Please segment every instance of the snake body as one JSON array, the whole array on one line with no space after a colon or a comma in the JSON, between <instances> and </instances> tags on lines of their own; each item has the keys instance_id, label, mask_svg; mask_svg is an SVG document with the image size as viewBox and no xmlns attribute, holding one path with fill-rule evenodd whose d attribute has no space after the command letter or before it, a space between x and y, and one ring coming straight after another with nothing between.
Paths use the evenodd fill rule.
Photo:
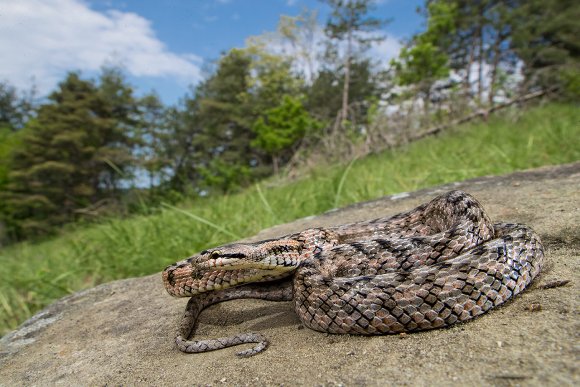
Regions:
<instances>
[{"instance_id":1,"label":"snake body","mask_svg":"<svg viewBox=\"0 0 580 387\"><path fill-rule=\"evenodd\" d=\"M178 348L185 352L203 352L245 343L259 343L253 348L239 353L240 356L251 356L264 350L269 342L259 333L247 333L218 339L191 341L187 340L195 331L198 316L205 307L223 301L240 298L254 298L280 301L294 300L296 314L305 326L318 331L336 334L380 335L440 328L478 316L512 298L523 290L541 270L544 254L540 239L532 229L522 224L492 223L479 202L467 193L460 191L450 191L410 211L395 216L325 228L309 229L277 239L243 244L239 243L208 250L167 267L163 273L164 286L172 296L191 297L176 340Z\"/></svg>"}]
</instances>

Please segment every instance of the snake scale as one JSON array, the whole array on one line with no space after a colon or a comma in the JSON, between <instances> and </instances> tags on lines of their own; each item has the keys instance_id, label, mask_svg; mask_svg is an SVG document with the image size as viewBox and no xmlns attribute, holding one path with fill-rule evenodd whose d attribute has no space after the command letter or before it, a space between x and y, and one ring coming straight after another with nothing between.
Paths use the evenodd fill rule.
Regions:
<instances>
[{"instance_id":1,"label":"snake scale","mask_svg":"<svg viewBox=\"0 0 580 387\"><path fill-rule=\"evenodd\" d=\"M238 243L207 250L167 267L162 274L165 288L174 297L190 297L176 342L178 349L188 353L209 351L245 343L258 343L253 348L240 352L238 356L251 356L264 350L269 343L260 333L245 333L223 338L193 341L187 340L195 331L199 314L207 306L223 301L242 298L253 298L277 301L294 301L295 310L303 325L314 330L335 334L377 335L419 331L443 327L471 319L505 302L522 291L541 270L544 257L541 241L533 229L521 224L493 223L475 198L462 191L451 191L407 212L395 216L325 228L314 228L279 238L252 243Z\"/></svg>"}]
</instances>

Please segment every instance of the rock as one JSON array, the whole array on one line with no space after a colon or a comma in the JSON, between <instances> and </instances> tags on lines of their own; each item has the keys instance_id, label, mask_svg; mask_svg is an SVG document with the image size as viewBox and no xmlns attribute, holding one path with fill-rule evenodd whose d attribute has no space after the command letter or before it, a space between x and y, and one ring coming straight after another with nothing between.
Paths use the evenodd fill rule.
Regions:
<instances>
[{"instance_id":1,"label":"rock","mask_svg":"<svg viewBox=\"0 0 580 387\"><path fill-rule=\"evenodd\" d=\"M246 331L259 331L270 339L272 345L264 353L245 359L234 357L241 347L194 355L181 353L175 348L174 337L187 300L171 298L162 287L160 274L108 283L61 299L27 321L18 329L0 339L0 385L179 385L320 384L421 385L464 384L489 384L506 383L506 378L524 378L526 385L579 385L573 337L577 335L577 313L560 313L561 310L579 311L578 275L580 242L580 162L561 166L543 168L497 177L485 177L414 192L389 196L265 230L251 239L256 240L274 237L314 226L324 226L394 214L411 208L449 189L463 189L478 198L494 220L527 223L537 230L545 243L547 263L539 278L521 295L511 302L473 321L450 328L406 335L403 341L397 335L372 337L342 336L330 341L323 334L307 329L295 329L301 325L289 302L277 303L254 300L236 300L211 307L201 315L199 331L205 337L218 337ZM540 285L548 281L571 281L565 286L545 288ZM526 305L541 304L541 310L529 314Z\"/></svg>"}]
</instances>

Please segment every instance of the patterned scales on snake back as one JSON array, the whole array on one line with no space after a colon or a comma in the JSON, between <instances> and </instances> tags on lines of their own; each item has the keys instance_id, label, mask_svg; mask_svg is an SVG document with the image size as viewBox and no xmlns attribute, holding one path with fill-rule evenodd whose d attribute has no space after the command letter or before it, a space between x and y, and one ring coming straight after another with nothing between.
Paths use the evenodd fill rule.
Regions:
<instances>
[{"instance_id":1,"label":"patterned scales on snake back","mask_svg":"<svg viewBox=\"0 0 580 387\"><path fill-rule=\"evenodd\" d=\"M276 239L254 243L232 244L208 250L167 267L163 273L164 286L172 296L191 297L176 340L178 348L185 352L203 352L245 343L259 343L255 347L239 353L240 356L250 356L264 350L269 345L265 337L257 333L246 333L224 338L194 341L187 340L194 333L199 314L205 307L223 301L241 298L254 298L278 301L294 300L296 312L304 325L314 330L336 334L376 335L418 331L448 326L480 315L520 293L540 271L544 257L541 241L531 228L520 224L492 223L477 200L462 191L451 191L408 212L391 217L324 228L311 229Z\"/></svg>"}]
</instances>

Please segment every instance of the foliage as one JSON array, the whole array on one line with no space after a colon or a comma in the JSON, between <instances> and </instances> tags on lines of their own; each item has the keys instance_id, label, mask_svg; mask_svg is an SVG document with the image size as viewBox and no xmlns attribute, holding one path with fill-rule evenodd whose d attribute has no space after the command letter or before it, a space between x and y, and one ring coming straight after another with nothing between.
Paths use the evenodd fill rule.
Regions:
<instances>
[{"instance_id":1,"label":"foliage","mask_svg":"<svg viewBox=\"0 0 580 387\"><path fill-rule=\"evenodd\" d=\"M399 60L394 60L390 62L396 72L398 84L402 86L415 86L417 90L422 94L424 101L424 107L427 114L429 110L429 103L431 99L431 90L435 81L445 78L449 75L448 60L447 56L436 46L432 42L430 37L426 34L421 36L413 46L402 48L399 55Z\"/></svg>"},{"instance_id":2,"label":"foliage","mask_svg":"<svg viewBox=\"0 0 580 387\"><path fill-rule=\"evenodd\" d=\"M241 185L246 179L246 174L242 173L238 174L232 172L232 168L241 171L249 167L252 162L256 163L256 155L249 145L252 138L251 127L254 115L249 99L251 60L250 56L242 50L234 49L221 58L216 73L196 89L195 98L194 125L197 132L192 138L196 157L193 161L200 172L200 176L211 177L212 180L192 182L208 189L215 189L222 192L227 192L232 188Z\"/></svg>"},{"instance_id":3,"label":"foliage","mask_svg":"<svg viewBox=\"0 0 580 387\"><path fill-rule=\"evenodd\" d=\"M346 41L346 43L352 45L357 44L359 50L365 50L373 43L383 40L383 38L374 34L376 30L383 26L385 22L368 14L373 10L373 2L369 0L321 0L329 5L331 9L331 14L326 24L325 32L330 39L338 41Z\"/></svg>"},{"instance_id":4,"label":"foliage","mask_svg":"<svg viewBox=\"0 0 580 387\"><path fill-rule=\"evenodd\" d=\"M298 68L303 67L301 71L305 79L311 81L315 75L315 63L317 59L318 37L317 39L318 25L317 19L318 17L318 11L303 8L300 14L294 17L285 15L281 15L277 29L278 34L284 39L284 42L288 42L292 49L289 54L293 59ZM282 54L288 56L287 52Z\"/></svg>"},{"instance_id":5,"label":"foliage","mask_svg":"<svg viewBox=\"0 0 580 387\"><path fill-rule=\"evenodd\" d=\"M521 1L521 5L514 11L513 36L511 45L519 57L525 64L524 72L528 88L540 87L558 90L570 97L578 99L580 95L579 87L580 81L580 45L578 37L580 33L580 5L574 0L529 0Z\"/></svg>"},{"instance_id":6,"label":"foliage","mask_svg":"<svg viewBox=\"0 0 580 387\"><path fill-rule=\"evenodd\" d=\"M187 140L173 143L178 150L170 153L182 156L173 179L173 187L183 190L183 184L195 186L198 193L225 192L231 191L269 173L270 161L264 158L263 148L258 145L264 143L255 140L255 133L252 129L257 119L276 106L287 96L296 96L300 94L303 86L303 80L292 71L292 64L287 58L268 52L266 36L250 38L246 48L232 50L223 56L217 64L217 70L206 81L196 88L194 96L186 98L181 111L173 110L174 126L179 136L184 136Z\"/></svg>"},{"instance_id":7,"label":"foliage","mask_svg":"<svg viewBox=\"0 0 580 387\"><path fill-rule=\"evenodd\" d=\"M14 132L9 127L0 127L0 193L5 192L9 183L10 161L12 152L20 146L21 138L24 131ZM0 198L0 247L14 238L10 225L14 224L15 221L10 214L10 207L8 203Z\"/></svg>"},{"instance_id":8,"label":"foliage","mask_svg":"<svg viewBox=\"0 0 580 387\"><path fill-rule=\"evenodd\" d=\"M16 131L22 128L27 121L33 116L36 108L35 101L36 90L33 88L29 91L20 95L15 87L11 86L8 82L0 82L0 128L6 127L13 131Z\"/></svg>"},{"instance_id":9,"label":"foliage","mask_svg":"<svg viewBox=\"0 0 580 387\"><path fill-rule=\"evenodd\" d=\"M170 166L169 156L166 152L166 145L172 135L172 129L168 128L166 124L167 112L165 107L159 97L156 93L151 93L139 99L138 104L139 113L135 133L136 138L139 139L137 148L135 154L139 161L139 167L143 168L147 173L149 189L157 189L160 184L168 179L167 174L167 170Z\"/></svg>"},{"instance_id":10,"label":"foliage","mask_svg":"<svg viewBox=\"0 0 580 387\"><path fill-rule=\"evenodd\" d=\"M278 169L283 152L287 151L306 135L316 131L321 127L320 123L312 119L299 100L286 94L279 106L267 110L264 115L258 118L253 125L253 130L256 134L256 138L252 142L253 145L263 150L272 157L273 163L274 173L278 174Z\"/></svg>"},{"instance_id":11,"label":"foliage","mask_svg":"<svg viewBox=\"0 0 580 387\"><path fill-rule=\"evenodd\" d=\"M411 85L419 85L419 89L428 95L434 81L449 76L448 58L444 50L445 37L455 33L455 29L453 24L456 17L456 5L443 2L433 2L428 4L428 26L425 32L415 36L410 46L403 48L399 54L400 60L392 62L396 69L399 84L404 86Z\"/></svg>"},{"instance_id":12,"label":"foliage","mask_svg":"<svg viewBox=\"0 0 580 387\"><path fill-rule=\"evenodd\" d=\"M325 32L329 39L329 54L336 55L340 50L340 45L346 44L343 57L343 66L344 78L342 92L342 103L339 122L343 123L348 119L350 92L349 92L351 72L351 64L355 49L360 54L370 47L371 43L380 41L385 38L377 34L377 30L386 23L385 22L368 14L373 9L373 4L371 0L324 0L331 8L331 13L326 24Z\"/></svg>"},{"instance_id":13,"label":"foliage","mask_svg":"<svg viewBox=\"0 0 580 387\"><path fill-rule=\"evenodd\" d=\"M22 135L20 146L10 153L8 183L2 197L6 204L6 218L11 222L8 226L14 234L21 236L42 235L50 232L52 227L63 224L75 218L75 211L108 196L108 193L119 188L119 177L126 172L132 161L131 150L132 141L127 135L124 125L131 123L133 110L131 93L117 73L105 71L101 79L101 87L96 87L93 82L82 80L77 73L70 73L49 98L49 102L41 106L35 119L29 121Z\"/></svg>"},{"instance_id":14,"label":"foliage","mask_svg":"<svg viewBox=\"0 0 580 387\"><path fill-rule=\"evenodd\" d=\"M251 76L249 81L248 102L253 106L254 117L258 117L265 111L276 106L280 103L285 96L296 96L300 95L304 85L303 79L292 71L292 60L288 57L272 53L268 51L268 40L261 36L249 38L244 51L251 59L250 67L251 71Z\"/></svg>"},{"instance_id":15,"label":"foliage","mask_svg":"<svg viewBox=\"0 0 580 387\"><path fill-rule=\"evenodd\" d=\"M319 72L312 85L307 91L307 98L305 104L311 115L317 119L324 122L330 122L336 119L337 115L341 108L342 100L342 91L344 87L344 79L343 75L328 68L324 68ZM349 81L349 105L353 106L357 105L365 107L366 101L380 98L385 83L384 74L374 71L371 61L367 59L353 61L351 65ZM364 108L362 112L363 117L367 114ZM354 118L351 114L351 119Z\"/></svg>"},{"instance_id":16,"label":"foliage","mask_svg":"<svg viewBox=\"0 0 580 387\"><path fill-rule=\"evenodd\" d=\"M501 81L506 80L505 75L515 76L521 63L525 80L523 90L550 89L565 93L568 85L572 85L569 91L573 96L574 80L580 77L580 67L579 63L580 49L577 37L580 33L577 20L580 16L580 6L575 1L545 0L518 0L512 1L490 0L471 1L459 0L427 0L428 34L432 29L439 49L448 56L450 68L459 73L463 74L464 94L469 97L474 91L478 104L482 104L487 92L487 103L492 106L502 88ZM472 89L472 79L476 85Z\"/></svg>"}]
</instances>

